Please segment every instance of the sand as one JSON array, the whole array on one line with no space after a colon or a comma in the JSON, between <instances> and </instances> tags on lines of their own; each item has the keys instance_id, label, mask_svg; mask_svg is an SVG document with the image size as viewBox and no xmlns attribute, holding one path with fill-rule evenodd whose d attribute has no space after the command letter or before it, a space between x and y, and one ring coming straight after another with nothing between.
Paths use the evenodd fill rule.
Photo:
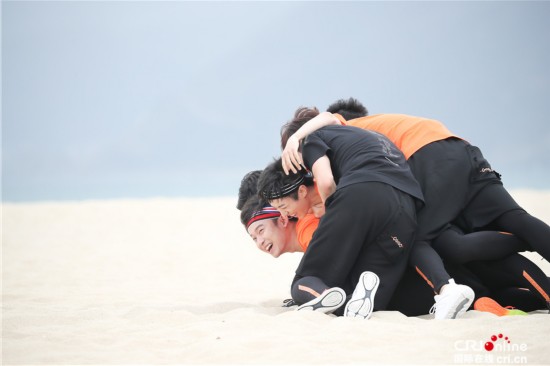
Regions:
<instances>
[{"instance_id":1,"label":"sand","mask_svg":"<svg viewBox=\"0 0 550 366\"><path fill-rule=\"evenodd\" d=\"M397 312L378 312L368 321L301 312L281 307L282 300L289 297L289 286L301 254L287 254L276 260L257 250L239 223L234 198L165 199L2 204L2 361L4 365L39 364L351 364L550 364L550 316L542 311L519 317L500 317L470 310L461 320L431 321L428 316L408 318ZM546 222L550 222L550 191L512 191L515 198L529 211ZM497 339L494 351L488 352L482 347L491 337L500 333L512 342ZM550 265L537 254L529 255L550 275Z\"/></svg>"}]
</instances>

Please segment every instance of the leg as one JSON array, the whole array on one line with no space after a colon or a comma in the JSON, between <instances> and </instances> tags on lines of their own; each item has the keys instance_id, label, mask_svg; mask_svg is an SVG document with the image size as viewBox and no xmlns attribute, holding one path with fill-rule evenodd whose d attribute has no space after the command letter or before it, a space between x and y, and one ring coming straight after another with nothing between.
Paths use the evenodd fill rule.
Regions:
<instances>
[{"instance_id":1,"label":"leg","mask_svg":"<svg viewBox=\"0 0 550 366\"><path fill-rule=\"evenodd\" d=\"M509 255L515 253L528 250L527 244L509 233L493 231L482 231L468 234L464 234L461 230L455 227L451 227L436 238L433 243L433 247L441 256L446 261L457 263L463 263L480 260L494 260L504 258Z\"/></svg>"},{"instance_id":2,"label":"leg","mask_svg":"<svg viewBox=\"0 0 550 366\"><path fill-rule=\"evenodd\" d=\"M448 283L450 276L446 271L441 259L431 246L431 242L459 215L471 195L470 176L472 172L471 155L469 151L470 146L462 140L454 138L429 143L414 154L408 161L411 170L421 186L425 201L425 206L418 211L418 226L416 240L411 257L410 263L434 290L437 294L444 285ZM454 193L449 195L449 191Z\"/></svg>"},{"instance_id":3,"label":"leg","mask_svg":"<svg viewBox=\"0 0 550 366\"><path fill-rule=\"evenodd\" d=\"M316 298L330 288L322 280L316 277L309 276L304 278L295 279L291 288L291 295L293 300L299 305L304 304Z\"/></svg>"},{"instance_id":4,"label":"leg","mask_svg":"<svg viewBox=\"0 0 550 366\"><path fill-rule=\"evenodd\" d=\"M330 313L341 307L346 302L346 293L341 289L336 287L332 288L328 288L319 278L313 277L304 277L295 281L292 287L291 292L292 297L295 302L300 305L298 310L304 310L317 311L325 313Z\"/></svg>"},{"instance_id":5,"label":"leg","mask_svg":"<svg viewBox=\"0 0 550 366\"><path fill-rule=\"evenodd\" d=\"M416 316L428 314L429 309L433 304L433 290L427 286L425 282L412 267L408 267L395 292L388 306L388 310L396 310L408 316ZM449 263L444 265L450 275L460 283L464 284L470 287L474 290L476 297L491 296L490 291L472 271L461 265Z\"/></svg>"},{"instance_id":6,"label":"leg","mask_svg":"<svg viewBox=\"0 0 550 366\"><path fill-rule=\"evenodd\" d=\"M398 311L407 316L416 316L428 314L429 310L433 304L433 290L427 286L425 282L412 267L407 267L404 274L391 299L387 306L386 310Z\"/></svg>"},{"instance_id":7,"label":"leg","mask_svg":"<svg viewBox=\"0 0 550 366\"><path fill-rule=\"evenodd\" d=\"M360 277L366 271L374 272L380 279L374 300L374 310L383 310L387 308L388 304L406 269L408 264L410 249L414 239L416 225L414 201L410 196L392 188L388 191L384 186L382 191L387 191L388 196L393 197L395 201L395 211L392 219L373 240L372 244L364 246L358 256L349 276L352 285L357 284Z\"/></svg>"},{"instance_id":8,"label":"leg","mask_svg":"<svg viewBox=\"0 0 550 366\"><path fill-rule=\"evenodd\" d=\"M532 216L522 209L517 210L508 211L497 218L491 225L500 228L515 235L529 245L532 250L536 251L543 256L546 260L550 260L550 226L538 219Z\"/></svg>"},{"instance_id":9,"label":"leg","mask_svg":"<svg viewBox=\"0 0 550 366\"><path fill-rule=\"evenodd\" d=\"M512 287L493 292L492 296L498 303L506 306L510 306L517 309L527 312L538 310L545 310L546 308L542 303L538 297L530 291L526 289Z\"/></svg>"},{"instance_id":10,"label":"leg","mask_svg":"<svg viewBox=\"0 0 550 366\"><path fill-rule=\"evenodd\" d=\"M417 241L425 241L429 243L441 233L459 214L468 201L470 193L469 178L472 168L468 151L468 145L460 139L451 138L444 140L433 142L421 148L408 159L408 163L423 192L425 204L417 213Z\"/></svg>"},{"instance_id":11,"label":"leg","mask_svg":"<svg viewBox=\"0 0 550 366\"><path fill-rule=\"evenodd\" d=\"M358 269L355 265L364 247L372 245L394 218L401 211L393 187L382 183L370 182L355 184L336 191L326 202L326 212L313 236L312 240L297 269L296 274L300 277L312 276L320 278L328 287L342 287L348 294L353 291L361 273L369 268ZM405 248L400 248L395 242L393 248L397 256L409 254ZM355 268L354 276L350 279L350 272ZM391 262L387 261L387 265L391 267Z\"/></svg>"},{"instance_id":12,"label":"leg","mask_svg":"<svg viewBox=\"0 0 550 366\"><path fill-rule=\"evenodd\" d=\"M475 274L479 276L486 285L492 289L521 288L526 288L530 290L531 294L538 297L542 305L550 306L550 282L544 272L530 260L519 254L513 254L501 260L495 261L472 262L467 265Z\"/></svg>"},{"instance_id":13,"label":"leg","mask_svg":"<svg viewBox=\"0 0 550 366\"><path fill-rule=\"evenodd\" d=\"M542 256L548 260L550 259L550 226L538 219L530 215L522 209L500 183L495 183L484 187L467 205L458 219L457 222L460 227L467 232L477 231L480 229L501 230L513 234L518 238L526 243L530 249L539 252Z\"/></svg>"},{"instance_id":14,"label":"leg","mask_svg":"<svg viewBox=\"0 0 550 366\"><path fill-rule=\"evenodd\" d=\"M377 286L376 295L374 299L373 309L377 311L386 309L407 267L408 259L405 255L400 257L389 263L385 252L379 245L375 244L366 248L366 250L362 251L355 267L352 272L351 278L359 280L354 282L359 286L361 274L366 270L375 273L379 279ZM406 240L404 235L399 235L400 240Z\"/></svg>"},{"instance_id":15,"label":"leg","mask_svg":"<svg viewBox=\"0 0 550 366\"><path fill-rule=\"evenodd\" d=\"M492 291L482 280L476 273L472 271L464 265L449 262L445 262L445 267L450 275L458 282L467 286L473 289L475 294L475 299L482 297L488 297L492 296Z\"/></svg>"},{"instance_id":16,"label":"leg","mask_svg":"<svg viewBox=\"0 0 550 366\"><path fill-rule=\"evenodd\" d=\"M429 244L423 240L415 243L410 256L410 264L428 284L433 289L435 293L439 293L441 289L444 285L448 284L451 277L447 272L444 266L441 258Z\"/></svg>"}]
</instances>

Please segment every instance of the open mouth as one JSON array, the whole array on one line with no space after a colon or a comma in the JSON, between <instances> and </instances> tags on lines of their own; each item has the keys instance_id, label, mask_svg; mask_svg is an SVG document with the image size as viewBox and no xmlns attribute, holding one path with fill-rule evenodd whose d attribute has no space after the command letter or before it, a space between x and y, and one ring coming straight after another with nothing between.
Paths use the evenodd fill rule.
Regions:
<instances>
[{"instance_id":1,"label":"open mouth","mask_svg":"<svg viewBox=\"0 0 550 366\"><path fill-rule=\"evenodd\" d=\"M266 248L266 251L270 252L273 246L272 242L271 244L268 244Z\"/></svg>"}]
</instances>

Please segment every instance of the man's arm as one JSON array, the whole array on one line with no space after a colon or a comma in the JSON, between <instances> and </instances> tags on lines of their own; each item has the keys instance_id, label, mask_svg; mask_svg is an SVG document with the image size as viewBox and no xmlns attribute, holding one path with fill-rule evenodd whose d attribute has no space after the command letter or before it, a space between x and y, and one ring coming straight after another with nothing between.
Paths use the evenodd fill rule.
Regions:
<instances>
[{"instance_id":1,"label":"man's arm","mask_svg":"<svg viewBox=\"0 0 550 366\"><path fill-rule=\"evenodd\" d=\"M336 186L332 172L329 158L325 155L320 158L316 160L312 167L312 171L317 187L318 191L324 204L327 198L335 192Z\"/></svg>"},{"instance_id":2,"label":"man's arm","mask_svg":"<svg viewBox=\"0 0 550 366\"><path fill-rule=\"evenodd\" d=\"M300 152L298 151L301 140L313 132L325 126L340 124L340 120L335 116L328 112L323 112L318 115L307 122L302 126L289 138L281 156L283 169L287 175L291 169L295 173L299 170L303 164L303 160Z\"/></svg>"}]
</instances>

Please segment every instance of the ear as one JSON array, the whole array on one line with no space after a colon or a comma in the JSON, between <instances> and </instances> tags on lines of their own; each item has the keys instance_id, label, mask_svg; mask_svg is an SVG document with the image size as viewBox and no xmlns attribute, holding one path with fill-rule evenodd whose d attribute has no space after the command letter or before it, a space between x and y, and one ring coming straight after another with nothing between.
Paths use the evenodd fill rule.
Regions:
<instances>
[{"instance_id":1,"label":"ear","mask_svg":"<svg viewBox=\"0 0 550 366\"><path fill-rule=\"evenodd\" d=\"M283 228L287 226L289 222L289 220L287 216L285 216L281 215L278 219L278 221L279 225L283 227Z\"/></svg>"},{"instance_id":2,"label":"ear","mask_svg":"<svg viewBox=\"0 0 550 366\"><path fill-rule=\"evenodd\" d=\"M300 198L302 199L306 197L308 193L308 190L306 186L304 185L300 185L298 191L298 198Z\"/></svg>"}]
</instances>

